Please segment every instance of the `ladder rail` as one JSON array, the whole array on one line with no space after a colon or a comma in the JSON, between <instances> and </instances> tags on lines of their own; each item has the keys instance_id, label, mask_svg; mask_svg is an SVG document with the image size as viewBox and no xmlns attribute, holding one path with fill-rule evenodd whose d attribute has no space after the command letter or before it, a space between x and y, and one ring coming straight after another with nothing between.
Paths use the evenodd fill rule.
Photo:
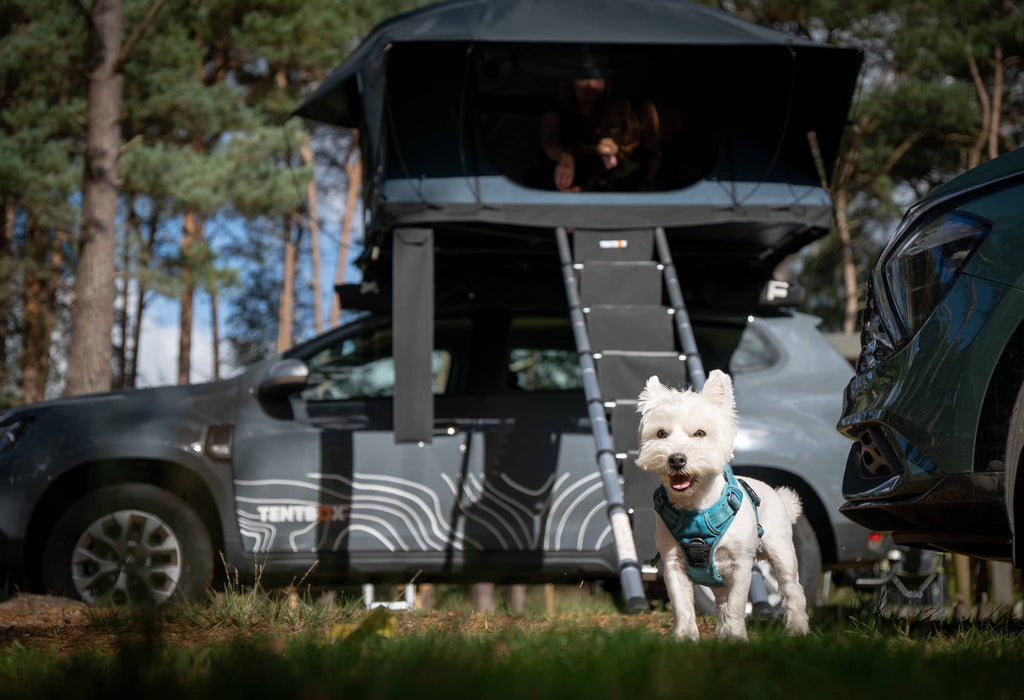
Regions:
<instances>
[{"instance_id":1,"label":"ladder rail","mask_svg":"<svg viewBox=\"0 0 1024 700\"><path fill-rule=\"evenodd\" d=\"M664 227L655 227L654 235L659 261L663 266L664 281L672 309L677 333L685 358L692 385L699 391L703 388L706 380L706 374L682 294L677 274L668 245Z\"/></svg>"},{"instance_id":2,"label":"ladder rail","mask_svg":"<svg viewBox=\"0 0 1024 700\"><path fill-rule=\"evenodd\" d=\"M597 448L597 456L618 562L623 595L628 613L644 612L648 607L642 581L642 575L627 509L625 505L613 444L598 383L595 364L584 317L566 229L558 226L556 237L570 313L570 317L582 372L582 379L592 430Z\"/></svg>"}]
</instances>

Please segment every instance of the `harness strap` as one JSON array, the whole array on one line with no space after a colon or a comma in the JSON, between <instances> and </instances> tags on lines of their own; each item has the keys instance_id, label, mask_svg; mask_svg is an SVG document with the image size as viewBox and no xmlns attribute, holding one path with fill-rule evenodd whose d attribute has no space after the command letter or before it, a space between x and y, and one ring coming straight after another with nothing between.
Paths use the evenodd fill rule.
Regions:
<instances>
[{"instance_id":1,"label":"harness strap","mask_svg":"<svg viewBox=\"0 0 1024 700\"><path fill-rule=\"evenodd\" d=\"M718 501L711 507L697 511L680 510L671 505L665 487L661 486L654 492L654 508L685 554L687 574L697 583L717 587L724 585L724 581L714 564L714 552L722 535L728 528L742 505L744 489L748 494L754 508L759 540L763 533L757 511L760 500L747 483L734 477L730 465L725 466L726 485ZM757 547L760 553L761 547L760 540Z\"/></svg>"},{"instance_id":2,"label":"harness strap","mask_svg":"<svg viewBox=\"0 0 1024 700\"><path fill-rule=\"evenodd\" d=\"M761 503L761 499L749 484L748 482L741 478L737 478L738 483L743 487L750 497L754 509L757 526L757 531L759 539L763 537L764 530L760 523L759 518L758 507ZM762 551L763 545L760 541L758 544L758 554Z\"/></svg>"}]
</instances>

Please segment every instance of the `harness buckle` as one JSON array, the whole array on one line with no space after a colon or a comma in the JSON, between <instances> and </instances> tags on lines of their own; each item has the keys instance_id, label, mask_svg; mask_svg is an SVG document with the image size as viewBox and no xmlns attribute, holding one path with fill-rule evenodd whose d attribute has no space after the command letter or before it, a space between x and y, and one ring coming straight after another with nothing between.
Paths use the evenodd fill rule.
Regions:
<instances>
[{"instance_id":1,"label":"harness buckle","mask_svg":"<svg viewBox=\"0 0 1024 700\"><path fill-rule=\"evenodd\" d=\"M694 538L686 542L681 543L688 562L692 568L705 568L709 566L711 562L711 546L702 538Z\"/></svg>"}]
</instances>

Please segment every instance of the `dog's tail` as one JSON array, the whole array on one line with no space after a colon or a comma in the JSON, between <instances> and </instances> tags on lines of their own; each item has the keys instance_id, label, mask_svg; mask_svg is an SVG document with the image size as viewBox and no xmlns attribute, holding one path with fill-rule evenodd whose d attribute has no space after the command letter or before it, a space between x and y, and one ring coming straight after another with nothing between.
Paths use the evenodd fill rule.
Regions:
<instances>
[{"instance_id":1,"label":"dog's tail","mask_svg":"<svg viewBox=\"0 0 1024 700\"><path fill-rule=\"evenodd\" d=\"M795 523L803 513L802 503L798 494L792 489L788 487L778 487L775 490L781 501L791 523Z\"/></svg>"}]
</instances>

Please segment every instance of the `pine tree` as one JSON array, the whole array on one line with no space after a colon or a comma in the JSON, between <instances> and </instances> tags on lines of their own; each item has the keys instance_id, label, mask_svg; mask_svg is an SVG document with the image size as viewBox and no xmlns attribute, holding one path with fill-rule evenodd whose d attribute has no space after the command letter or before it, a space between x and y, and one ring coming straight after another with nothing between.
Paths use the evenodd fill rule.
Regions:
<instances>
[{"instance_id":1,"label":"pine tree","mask_svg":"<svg viewBox=\"0 0 1024 700\"><path fill-rule=\"evenodd\" d=\"M827 184L836 206L836 235L825 238L795 261L808 290L808 310L824 317L827 328L855 331L864 294L864 280L885 238L908 203L907 191L917 197L966 168L1005 149L1022 127L1020 56L1024 26L1003 0L993 3L977 3L967 0L936 4L909 0L860 0L837 4L826 0L750 0L734 3L741 16L803 35L862 48L866 57L845 143Z\"/></svg>"},{"instance_id":2,"label":"pine tree","mask_svg":"<svg viewBox=\"0 0 1024 700\"><path fill-rule=\"evenodd\" d=\"M0 94L0 200L4 205L3 231L0 235L0 306L3 310L0 336L6 359L0 383L0 403L6 404L42 398L51 380L51 338L59 320L58 291L66 286L70 231L74 229L75 212L69 201L81 182L82 173L79 123L84 114L84 52L86 35L82 17L74 7L59 2L7 3L2 16L11 30L0 45L0 80L4 87Z\"/></svg>"},{"instance_id":3,"label":"pine tree","mask_svg":"<svg viewBox=\"0 0 1024 700\"><path fill-rule=\"evenodd\" d=\"M79 251L74 288L74 309L72 319L72 350L69 354L65 395L75 395L107 390L110 386L112 312L114 305L114 268L117 197L117 159L120 146L120 117L123 80L119 64L122 49L123 9L121 0L95 0L88 17L89 49L89 79L86 139L79 240Z\"/></svg>"}]
</instances>

